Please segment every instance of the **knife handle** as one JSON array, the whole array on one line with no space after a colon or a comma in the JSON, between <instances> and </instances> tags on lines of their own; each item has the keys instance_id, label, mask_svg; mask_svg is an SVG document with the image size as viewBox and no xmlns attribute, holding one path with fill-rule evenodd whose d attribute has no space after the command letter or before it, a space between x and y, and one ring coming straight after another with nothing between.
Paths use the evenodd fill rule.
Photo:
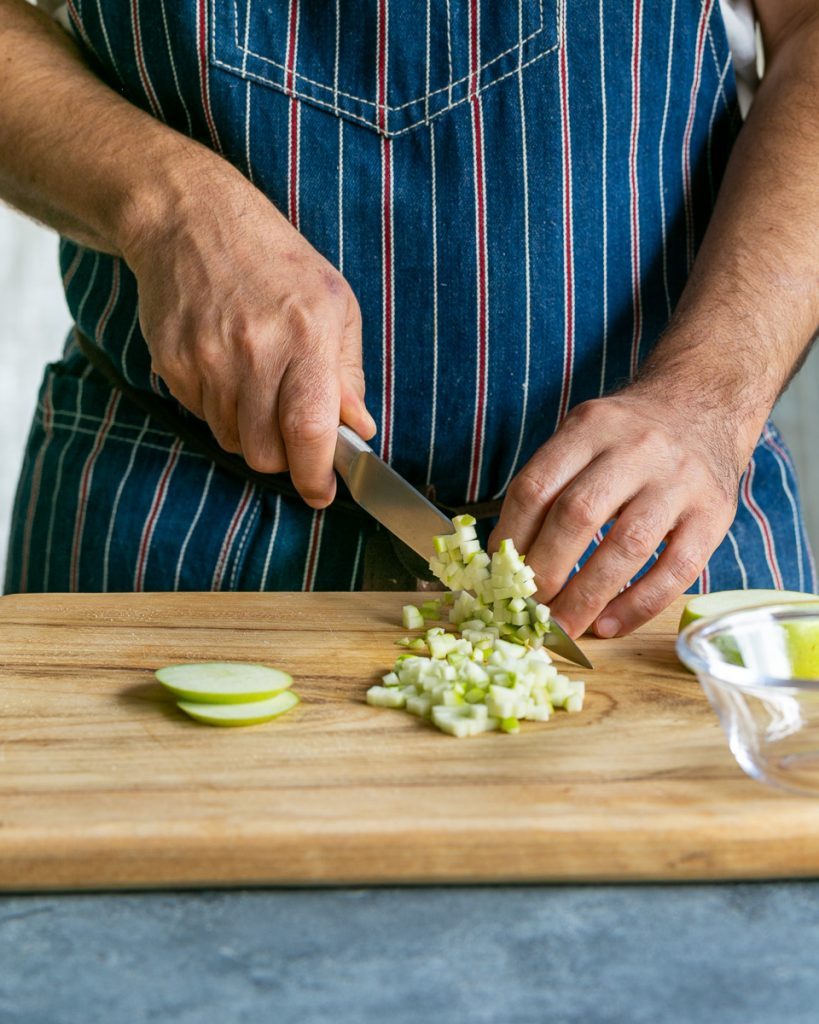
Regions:
<instances>
[{"instance_id":1,"label":"knife handle","mask_svg":"<svg viewBox=\"0 0 819 1024\"><path fill-rule=\"evenodd\" d=\"M338 435L334 458L334 467L345 482L349 485L351 471L356 458L363 453L374 451L357 433L342 423L338 429Z\"/></svg>"}]
</instances>

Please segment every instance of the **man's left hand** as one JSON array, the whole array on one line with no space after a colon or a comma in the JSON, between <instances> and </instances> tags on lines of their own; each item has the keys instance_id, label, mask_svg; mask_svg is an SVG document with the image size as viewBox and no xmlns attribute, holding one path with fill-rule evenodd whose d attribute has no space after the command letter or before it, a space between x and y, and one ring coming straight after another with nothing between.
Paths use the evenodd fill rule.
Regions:
<instances>
[{"instance_id":1,"label":"man's left hand","mask_svg":"<svg viewBox=\"0 0 819 1024\"><path fill-rule=\"evenodd\" d=\"M543 445L511 483L489 547L510 536L536 573L537 595L571 636L578 636L593 624L599 636L625 635L653 617L693 584L728 530L736 510L738 483L748 460L718 409L708 413L689 405L675 409L667 393L657 382L641 382L609 397L589 401L574 408L554 436ZM615 520L606 536L578 573L565 582L587 548L608 521ZM627 583L655 554L665 539L667 545L643 577L625 590Z\"/></svg>"}]
</instances>

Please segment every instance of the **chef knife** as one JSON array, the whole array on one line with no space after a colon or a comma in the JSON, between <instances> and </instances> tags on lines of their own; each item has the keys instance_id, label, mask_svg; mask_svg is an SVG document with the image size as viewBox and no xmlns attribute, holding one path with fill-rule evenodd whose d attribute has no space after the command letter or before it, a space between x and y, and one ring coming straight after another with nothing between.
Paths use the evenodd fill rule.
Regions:
<instances>
[{"instance_id":1,"label":"chef knife","mask_svg":"<svg viewBox=\"0 0 819 1024\"><path fill-rule=\"evenodd\" d=\"M435 535L453 533L451 520L387 464L351 429L343 425L339 429L334 461L335 468L344 481L355 501L366 511L427 563L434 553L433 539ZM550 619L550 630L544 637L544 646L569 661L591 668L591 663L575 643L554 619Z\"/></svg>"}]
</instances>

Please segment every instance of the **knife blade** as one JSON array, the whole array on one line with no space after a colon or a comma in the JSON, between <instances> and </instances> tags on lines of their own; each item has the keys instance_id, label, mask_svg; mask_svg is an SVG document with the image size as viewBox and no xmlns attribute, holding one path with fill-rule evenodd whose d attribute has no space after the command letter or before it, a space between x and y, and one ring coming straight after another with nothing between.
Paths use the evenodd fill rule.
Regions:
<instances>
[{"instance_id":1,"label":"knife blade","mask_svg":"<svg viewBox=\"0 0 819 1024\"><path fill-rule=\"evenodd\" d=\"M372 448L351 429L341 424L339 428L334 461L335 468L346 484L354 500L375 519L427 562L434 555L433 536L453 533L451 520L374 452ZM577 645L554 619L550 619L550 630L544 637L544 646L565 659L591 669L593 666Z\"/></svg>"}]
</instances>

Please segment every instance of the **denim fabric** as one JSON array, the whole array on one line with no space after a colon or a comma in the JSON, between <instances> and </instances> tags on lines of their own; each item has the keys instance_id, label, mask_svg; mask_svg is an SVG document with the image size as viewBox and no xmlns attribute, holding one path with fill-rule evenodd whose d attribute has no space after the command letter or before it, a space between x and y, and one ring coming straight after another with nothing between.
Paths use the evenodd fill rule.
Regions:
<instances>
[{"instance_id":1,"label":"denim fabric","mask_svg":"<svg viewBox=\"0 0 819 1024\"><path fill-rule=\"evenodd\" d=\"M148 5L138 0L76 1L70 8L77 33L106 79L132 102L220 152L245 173L348 278L361 304L368 404L380 427L373 446L416 486L432 484L447 504L501 496L514 475L575 405L627 381L668 323L702 238L739 123L730 54L715 0L678 0L651 6L640 0L194 0ZM48 369L24 465L13 527L7 589L347 588L360 582L360 546L368 527L335 508L319 514L293 501L270 502L166 438L151 448L139 414L113 396L68 343L64 364ZM767 426L740 490L737 520L694 589L777 585L811 589L815 584L790 458L773 426ZM136 282L124 262L62 240L61 261L69 306L78 325L107 352L131 384L173 399L153 375L138 320ZM110 535L116 562L100 556L100 540Z\"/></svg>"}]
</instances>

